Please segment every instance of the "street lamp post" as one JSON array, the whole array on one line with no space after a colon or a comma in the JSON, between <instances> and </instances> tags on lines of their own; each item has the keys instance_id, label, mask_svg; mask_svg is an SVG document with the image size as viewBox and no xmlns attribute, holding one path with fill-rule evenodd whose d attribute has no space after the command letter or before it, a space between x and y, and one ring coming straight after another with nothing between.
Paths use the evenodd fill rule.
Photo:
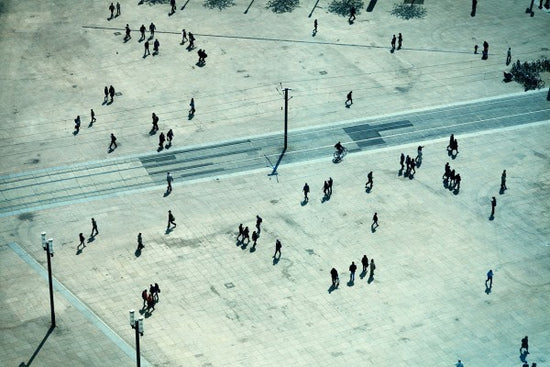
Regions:
<instances>
[{"instance_id":1,"label":"street lamp post","mask_svg":"<svg viewBox=\"0 0 550 367\"><path fill-rule=\"evenodd\" d=\"M135 319L135 313L134 309L129 311L130 323L131 327L135 330L136 346L136 367L140 367L140 335L143 336L143 317L139 317L138 319Z\"/></svg>"},{"instance_id":2,"label":"street lamp post","mask_svg":"<svg viewBox=\"0 0 550 367\"><path fill-rule=\"evenodd\" d=\"M48 268L49 289L50 299L51 321L51 328L55 328L56 324L55 319L54 300L53 289L52 273L51 268L51 260L50 258L54 256L53 241L51 238L46 240L46 233L42 231L41 235L42 247L46 252Z\"/></svg>"}]
</instances>

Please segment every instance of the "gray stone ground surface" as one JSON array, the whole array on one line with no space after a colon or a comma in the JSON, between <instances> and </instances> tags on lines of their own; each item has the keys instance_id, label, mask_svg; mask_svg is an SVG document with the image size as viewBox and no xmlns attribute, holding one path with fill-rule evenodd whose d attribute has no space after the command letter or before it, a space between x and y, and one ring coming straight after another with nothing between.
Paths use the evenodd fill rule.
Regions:
<instances>
[{"instance_id":1,"label":"gray stone ground surface","mask_svg":"<svg viewBox=\"0 0 550 367\"><path fill-rule=\"evenodd\" d=\"M378 1L372 12L361 11L353 25L327 10L330 3L303 1L292 13L274 14L261 2L239 2L221 11L204 7L202 2L178 2L176 13L168 17L169 5L122 1L122 15L110 21L107 1L0 1L0 176L0 364L8 366L134 366L134 333L128 323L128 310L141 308L140 291L157 281L162 290L155 312L144 314L145 334L141 339L142 365L167 366L382 366L451 366L460 358L466 366L520 366L520 339L527 334L530 340L528 363L550 364L550 102L546 102L546 90L529 94L532 112L513 108L503 113L519 123L482 126L495 117L475 108L524 95L521 85L502 82L507 47L511 47L514 61L550 57L550 13L536 8L534 18L525 14L526 1L479 1L476 16L470 17L470 2L425 1L426 17L407 21L390 15L394 3ZM225 147L216 151L218 160L227 155L226 166L241 167L246 159L257 159L257 165L198 177L177 177L172 194L164 194L163 169L179 169L161 161L186 156L186 150L252 140L282 131L282 88L291 88L289 148L274 176L261 154L277 155L277 147L230 156ZM360 121L401 121L409 111L419 111L410 130L396 130L386 143L358 150L348 136L350 152L340 164L331 163L330 145L341 136L331 128ZM422 133L435 125L421 125L438 105L449 109L473 100L470 119L479 129L456 125L461 152L452 160L446 153L448 132ZM39 243L42 230L55 239L53 265L57 327L51 331L45 255ZM257 213L265 219L256 251L235 241L239 222L253 228ZM161 54L144 58L137 27L156 23ZM399 153L414 155L419 144L424 145L424 160L413 179L399 175ZM149 135L152 111L160 117L160 131L175 130L174 144L168 151L156 153L158 135ZM375 278L357 276L354 284L348 284L350 261L358 263L364 254L376 261ZM204 67L197 66L196 49L190 52L180 42L182 28L197 34L196 45L209 53ZM446 161L463 176L458 193L445 189L440 177ZM90 234L90 217L97 218L100 233L77 252L78 233ZM489 59L482 62L472 47L486 40L490 43ZM388 52L392 33L404 33L403 50ZM335 180L333 196L322 201L321 185L329 176ZM112 84L118 90L113 104L103 104L103 86ZM341 287L331 290L329 272L333 266L340 271ZM317 133L309 148L295 139L305 130ZM167 210L174 211L178 227L166 232ZM374 171L374 187L369 193L363 190L367 171ZM485 273L492 268L495 273L492 291L485 290ZM310 202L303 204L301 190L305 181L311 186ZM276 238L283 243L281 260L272 261ZM507 191L499 193L501 170L508 170ZM118 136L118 149L107 152L110 132ZM136 255L136 235L143 233L145 249ZM197 115L188 119L189 98L195 97ZM77 114L83 119L79 134L73 135L73 121ZM490 197L497 196L496 216L490 221ZM132 27L132 40L123 43L124 25ZM353 89L354 104L345 108L345 95ZM372 232L371 217L378 211L380 226ZM95 110L98 122L88 127L90 107ZM312 38L313 18L319 21L319 32ZM120 177L105 179L116 167ZM287 159L299 150L303 159ZM138 189L130 187L136 180L145 184ZM62 191L69 200L56 201Z\"/></svg>"}]
</instances>

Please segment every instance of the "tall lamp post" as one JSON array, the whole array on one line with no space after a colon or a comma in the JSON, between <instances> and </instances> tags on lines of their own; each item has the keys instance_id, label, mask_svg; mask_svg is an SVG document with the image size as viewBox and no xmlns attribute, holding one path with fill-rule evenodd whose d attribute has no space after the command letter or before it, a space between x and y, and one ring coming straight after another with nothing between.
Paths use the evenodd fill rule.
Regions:
<instances>
[{"instance_id":1,"label":"tall lamp post","mask_svg":"<svg viewBox=\"0 0 550 367\"><path fill-rule=\"evenodd\" d=\"M129 311L130 323L131 327L135 330L136 346L136 367L140 367L140 335L143 336L143 317L139 317L138 319L135 319L135 313L134 309Z\"/></svg>"},{"instance_id":2,"label":"tall lamp post","mask_svg":"<svg viewBox=\"0 0 550 367\"><path fill-rule=\"evenodd\" d=\"M52 273L51 268L51 260L50 258L54 256L53 241L51 238L46 240L46 233L42 231L41 235L42 247L46 253L48 268L49 290L50 298L51 320L51 328L55 328L56 324L55 319L54 300L53 289Z\"/></svg>"}]
</instances>

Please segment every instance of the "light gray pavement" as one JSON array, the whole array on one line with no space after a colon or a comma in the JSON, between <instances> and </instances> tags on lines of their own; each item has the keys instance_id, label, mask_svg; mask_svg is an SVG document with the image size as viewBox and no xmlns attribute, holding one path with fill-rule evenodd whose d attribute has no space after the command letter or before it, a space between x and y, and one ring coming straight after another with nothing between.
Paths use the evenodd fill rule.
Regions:
<instances>
[{"instance_id":1,"label":"light gray pavement","mask_svg":"<svg viewBox=\"0 0 550 367\"><path fill-rule=\"evenodd\" d=\"M2 331L0 351L7 366L31 361L34 366L81 365L134 365L133 360L120 345L134 345L134 334L128 323L127 310L141 307L140 292L153 281L162 287L158 308L146 320L141 353L156 366L386 365L452 365L459 357L468 366L519 366L519 342L525 334L531 339L529 361L545 365L550 358L549 291L549 125L544 93L525 94L525 98L539 96L541 116L530 120L523 114L488 131L474 109L475 130L457 130L461 153L450 163L464 179L458 196L445 189L440 182L448 137L415 136L416 125L403 140L348 155L340 165L330 163L330 141L314 146L309 160L283 161L275 178L268 167L188 182L177 179L173 194L163 197L162 172L122 176L109 187L96 178L113 163L128 169L136 157L152 157L158 138L149 135L151 111L159 114L161 130L175 129L174 152L277 133L282 128L282 99L277 86L292 88L289 114L292 133L340 129L348 122L368 121L375 116L517 93L522 89L515 83L502 84L506 48L522 60L548 55L549 14L537 9L534 19L525 15L525 3L481 2L475 19L469 16L470 4L445 1L426 4L427 18L405 22L389 14L393 4L379 1L372 13L361 13L353 27L321 6L308 18L315 2L304 2L291 14L275 15L258 2L244 15L248 1L219 12L191 2L170 18L167 7L122 2L122 18L107 22L107 3L3 2L0 15L2 79L0 107L3 178L45 170L58 173L58 167L86 167L92 178L67 191L67 197L89 184L91 193L120 187L120 182L147 183L145 191L47 208L3 216L0 224ZM55 239L54 276L63 287L56 291L57 327L41 345L48 330L47 282L13 250L16 244L44 267L39 235L44 230ZM144 59L134 31L132 41L122 44L122 35L104 28L147 25L152 21L157 25L162 54ZM256 213L264 217L264 227L256 251L235 246L235 231L241 221L252 228ZM358 263L364 252L378 264L373 283L358 278L353 288L345 285L350 261ZM425 145L425 161L413 180L397 176L399 153L415 154L417 144ZM209 53L205 68L195 67L196 55L183 50L175 33L185 27L198 35L197 46ZM78 232L89 233L91 216L98 220L100 233L81 253L76 251ZM120 93L111 105L101 106L103 85L113 84ZM389 38L396 32L404 33L404 49L392 55L388 52ZM490 59L482 63L471 51L486 38L490 44ZM330 175L335 181L334 196L321 204L321 185ZM341 272L341 288L329 294L329 271L334 266ZM164 233L168 208L173 210L179 225L173 232ZM490 267L496 272L492 293L484 293L485 274ZM306 180L312 188L311 202L302 207L300 190ZM283 242L281 261L274 265L271 258L276 237ZM363 191L366 171L374 170L375 188L368 194ZM501 169L508 169L508 191L498 196ZM77 113L84 118L80 134L72 136L72 122ZM108 155L109 133L119 136L119 148ZM498 199L495 221L488 220L490 196ZM135 257L136 235L142 231L146 248ZM374 210L380 214L380 228L373 234L369 226ZM188 101L194 95L198 114L187 120ZM343 105L346 92L354 90L354 105L347 110ZM99 122L87 128L89 108L95 108ZM311 38L312 19L319 18L319 34ZM114 332L110 337L101 332L97 319ZM45 186L60 177L42 178ZM515 115L503 109L502 116Z\"/></svg>"}]
</instances>

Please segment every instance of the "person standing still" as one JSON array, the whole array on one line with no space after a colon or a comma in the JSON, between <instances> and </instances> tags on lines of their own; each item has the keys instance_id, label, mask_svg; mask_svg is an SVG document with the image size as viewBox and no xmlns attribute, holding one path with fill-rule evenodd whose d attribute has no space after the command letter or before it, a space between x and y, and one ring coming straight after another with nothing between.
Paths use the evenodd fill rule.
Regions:
<instances>
[{"instance_id":1,"label":"person standing still","mask_svg":"<svg viewBox=\"0 0 550 367\"><path fill-rule=\"evenodd\" d=\"M501 191L503 191L507 189L506 184L506 170L504 170L501 176Z\"/></svg>"},{"instance_id":2,"label":"person standing still","mask_svg":"<svg viewBox=\"0 0 550 367\"><path fill-rule=\"evenodd\" d=\"M402 35L400 32L398 35L398 43L397 50L401 49L402 47Z\"/></svg>"},{"instance_id":3,"label":"person standing still","mask_svg":"<svg viewBox=\"0 0 550 367\"><path fill-rule=\"evenodd\" d=\"M303 188L304 197L304 201L307 202L309 201L308 194L310 191L309 185L306 183L308 182L306 182Z\"/></svg>"},{"instance_id":4,"label":"person standing still","mask_svg":"<svg viewBox=\"0 0 550 367\"><path fill-rule=\"evenodd\" d=\"M511 62L511 48L509 47L507 52L506 65L508 66Z\"/></svg>"},{"instance_id":5,"label":"person standing still","mask_svg":"<svg viewBox=\"0 0 550 367\"><path fill-rule=\"evenodd\" d=\"M361 261L362 262L363 270L361 270L365 273L366 273L368 265L369 265L369 261L367 255L364 255Z\"/></svg>"},{"instance_id":6,"label":"person standing still","mask_svg":"<svg viewBox=\"0 0 550 367\"><path fill-rule=\"evenodd\" d=\"M355 279L355 274L357 267L353 261L349 268L350 274L350 283L353 283Z\"/></svg>"}]
</instances>

